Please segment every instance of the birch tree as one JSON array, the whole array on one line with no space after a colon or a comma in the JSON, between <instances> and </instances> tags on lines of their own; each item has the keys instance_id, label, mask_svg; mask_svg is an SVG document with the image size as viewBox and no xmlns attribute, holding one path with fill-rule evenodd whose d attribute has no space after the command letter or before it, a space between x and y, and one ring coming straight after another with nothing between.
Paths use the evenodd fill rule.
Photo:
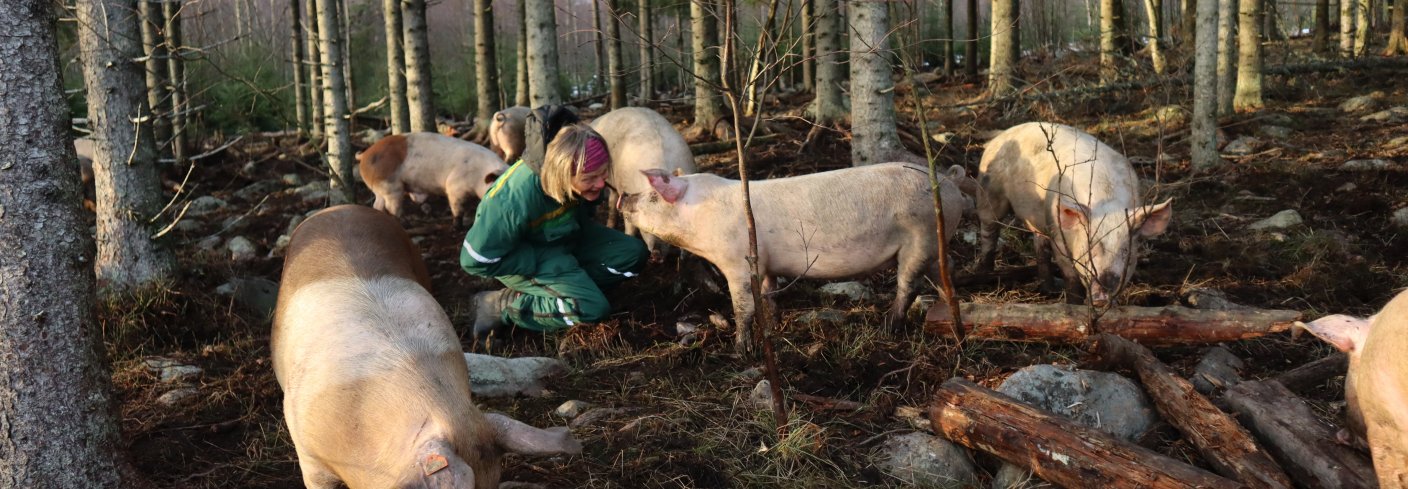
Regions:
<instances>
[{"instance_id":1,"label":"birch tree","mask_svg":"<svg viewBox=\"0 0 1408 489\"><path fill-rule=\"evenodd\" d=\"M494 114L500 109L496 95L498 84L498 75L494 36L493 7L493 0L473 0L475 25L475 48L476 54L475 63L477 106L474 124L475 132L481 135L486 134Z\"/></svg>"},{"instance_id":2,"label":"birch tree","mask_svg":"<svg viewBox=\"0 0 1408 489\"><path fill-rule=\"evenodd\" d=\"M410 118L407 95L405 72L406 71L401 0L382 0L385 47L387 55L388 95L391 134L402 134L410 131Z\"/></svg>"},{"instance_id":3,"label":"birch tree","mask_svg":"<svg viewBox=\"0 0 1408 489\"><path fill-rule=\"evenodd\" d=\"M537 107L547 104L557 105L563 103L558 87L558 57L554 1L550 0L526 0L525 13L528 30L528 66L530 107Z\"/></svg>"},{"instance_id":4,"label":"birch tree","mask_svg":"<svg viewBox=\"0 0 1408 489\"><path fill-rule=\"evenodd\" d=\"M162 4L167 56L167 81L169 90L170 110L169 122L172 132L171 147L172 155L178 164L185 161L188 147L187 140L187 94L186 90L181 11L182 5L181 0L166 0Z\"/></svg>"},{"instance_id":5,"label":"birch tree","mask_svg":"<svg viewBox=\"0 0 1408 489\"><path fill-rule=\"evenodd\" d=\"M1237 40L1235 29L1237 25L1237 0L1219 0L1218 25L1217 35L1218 39L1217 66L1216 73L1217 81L1216 98L1218 115L1232 114L1236 80Z\"/></svg>"},{"instance_id":6,"label":"birch tree","mask_svg":"<svg viewBox=\"0 0 1408 489\"><path fill-rule=\"evenodd\" d=\"M295 98L295 117L297 133L301 135L305 133L309 123L309 116L306 98L304 74L304 48L301 24L302 23L301 0L289 0L291 24L290 25L291 60L293 80L293 90ZM138 0L143 4L150 3L146 0ZM157 106L153 103L153 110L156 111Z\"/></svg>"},{"instance_id":7,"label":"birch tree","mask_svg":"<svg viewBox=\"0 0 1408 489\"><path fill-rule=\"evenodd\" d=\"M1217 152L1216 143L1217 125L1216 121L1217 61L1218 42L1217 37L1219 11L1218 0L1197 0L1196 46L1194 76L1194 107L1191 125L1191 163L1195 170L1204 171L1221 166L1222 162Z\"/></svg>"},{"instance_id":8,"label":"birch tree","mask_svg":"<svg viewBox=\"0 0 1408 489\"><path fill-rule=\"evenodd\" d=\"M1261 0L1241 0L1239 12L1239 50L1237 78L1233 107L1236 111L1251 111L1258 110L1263 107L1262 92L1262 48L1261 38L1263 22L1262 17Z\"/></svg>"},{"instance_id":9,"label":"birch tree","mask_svg":"<svg viewBox=\"0 0 1408 489\"><path fill-rule=\"evenodd\" d=\"M163 31L165 20L160 7L147 0L137 0L143 51L145 56L144 69L148 105L154 117L153 126L155 141L162 143L171 139L170 126L166 119L169 115L167 91L167 70L166 63L167 53Z\"/></svg>"},{"instance_id":10,"label":"birch tree","mask_svg":"<svg viewBox=\"0 0 1408 489\"><path fill-rule=\"evenodd\" d=\"M318 17L316 0L304 0L304 8L305 16L304 25L307 62L308 76L307 75L309 94L308 99L310 110L310 136L315 141L321 141L323 137L324 125L324 119L323 84L321 62L321 49L318 31Z\"/></svg>"},{"instance_id":11,"label":"birch tree","mask_svg":"<svg viewBox=\"0 0 1408 489\"><path fill-rule=\"evenodd\" d=\"M840 32L841 20L837 0L813 0L815 21L816 75L816 95L810 108L811 114L819 125L827 125L845 119L846 112L842 95L841 84L844 80L845 72L842 67L842 57Z\"/></svg>"},{"instance_id":12,"label":"birch tree","mask_svg":"<svg viewBox=\"0 0 1408 489\"><path fill-rule=\"evenodd\" d=\"M437 130L433 99L431 65L426 17L426 0L402 0L402 14L404 42L406 90L411 132L432 132ZM328 36L325 28L324 37Z\"/></svg>"},{"instance_id":13,"label":"birch tree","mask_svg":"<svg viewBox=\"0 0 1408 489\"><path fill-rule=\"evenodd\" d=\"M1156 74L1163 74L1166 68L1163 53L1163 0L1145 0L1149 33L1148 42L1152 66Z\"/></svg>"},{"instance_id":14,"label":"birch tree","mask_svg":"<svg viewBox=\"0 0 1408 489\"><path fill-rule=\"evenodd\" d=\"M1358 4L1358 0L1339 0L1340 26L1339 49L1340 58L1350 58L1354 56L1355 38L1355 34L1356 8Z\"/></svg>"},{"instance_id":15,"label":"birch tree","mask_svg":"<svg viewBox=\"0 0 1408 489\"><path fill-rule=\"evenodd\" d=\"M328 140L326 159L331 172L331 188L335 190L334 203L346 203L355 201L352 185L353 153L350 140L348 112L340 52L342 39L338 30L338 18L337 0L316 0L319 27L324 106L324 132ZM412 118L412 131L416 129ZM435 130L432 123L429 130Z\"/></svg>"},{"instance_id":16,"label":"birch tree","mask_svg":"<svg viewBox=\"0 0 1408 489\"><path fill-rule=\"evenodd\" d=\"M528 36L527 7L526 0L518 0L519 28L519 33L517 45L517 62L515 100L515 105L522 106L530 106L528 55Z\"/></svg>"}]
</instances>

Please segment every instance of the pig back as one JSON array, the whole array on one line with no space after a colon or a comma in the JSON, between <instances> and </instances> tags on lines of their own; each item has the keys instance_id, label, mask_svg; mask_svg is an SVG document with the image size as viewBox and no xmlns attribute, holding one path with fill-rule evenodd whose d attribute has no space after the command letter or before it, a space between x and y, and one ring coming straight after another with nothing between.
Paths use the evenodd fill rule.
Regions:
<instances>
[{"instance_id":1,"label":"pig back","mask_svg":"<svg viewBox=\"0 0 1408 489\"><path fill-rule=\"evenodd\" d=\"M687 143L684 139L664 117L649 108L629 107L612 111L592 121L591 127L603 137L611 154L613 167L609 180L613 187L625 193L637 193L649 191L650 187L647 181L638 177L641 170L660 169L670 172L679 169L684 174L691 174L697 171Z\"/></svg>"},{"instance_id":2,"label":"pig back","mask_svg":"<svg viewBox=\"0 0 1408 489\"><path fill-rule=\"evenodd\" d=\"M1018 217L1044 231L1050 231L1050 216L1057 198L1065 195L1090 208L1134 208L1139 202L1138 181L1128 160L1121 154L1091 135L1070 126L1041 122L1031 122L1012 127L991 140L986 144L979 170L979 182L984 190L1004 195Z\"/></svg>"},{"instance_id":3,"label":"pig back","mask_svg":"<svg viewBox=\"0 0 1408 489\"><path fill-rule=\"evenodd\" d=\"M296 290L306 284L330 278L353 277L365 280L382 276L396 276L413 280L430 291L428 271L418 250L396 220L387 214L361 205L340 205L318 212L301 223L294 231L287 249L281 282L280 302L284 299L284 292Z\"/></svg>"}]
</instances>

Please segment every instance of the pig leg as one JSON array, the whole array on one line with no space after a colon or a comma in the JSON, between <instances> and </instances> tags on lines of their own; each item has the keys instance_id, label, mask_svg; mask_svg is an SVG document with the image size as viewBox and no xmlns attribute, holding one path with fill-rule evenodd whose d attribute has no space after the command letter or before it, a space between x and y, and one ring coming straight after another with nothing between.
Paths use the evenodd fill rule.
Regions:
<instances>
[{"instance_id":1,"label":"pig leg","mask_svg":"<svg viewBox=\"0 0 1408 489\"><path fill-rule=\"evenodd\" d=\"M1039 285L1042 291L1051 294L1055 294L1060 291L1056 286L1052 268L1053 254L1053 243L1047 238L1039 234L1033 234L1033 244L1036 255L1036 262Z\"/></svg>"},{"instance_id":2,"label":"pig leg","mask_svg":"<svg viewBox=\"0 0 1408 489\"><path fill-rule=\"evenodd\" d=\"M305 486L310 489L334 489L340 486L341 480L327 467L317 460L317 458L307 454L303 450L296 448L296 452L300 468Z\"/></svg>"},{"instance_id":3,"label":"pig leg","mask_svg":"<svg viewBox=\"0 0 1408 489\"><path fill-rule=\"evenodd\" d=\"M978 258L972 271L976 274L991 272L994 268L997 249L997 244L1002 225L1001 220L1011 211L1011 205L1004 195L994 189L986 192L980 192L980 201L978 205L978 211L980 223L980 250L978 254Z\"/></svg>"},{"instance_id":4,"label":"pig leg","mask_svg":"<svg viewBox=\"0 0 1408 489\"><path fill-rule=\"evenodd\" d=\"M897 259L897 287L894 301L884 321L887 328L894 332L898 332L905 319L908 308L915 298L914 282L928 270L936 252L918 243L912 243L900 250Z\"/></svg>"},{"instance_id":5,"label":"pig leg","mask_svg":"<svg viewBox=\"0 0 1408 489\"><path fill-rule=\"evenodd\" d=\"M459 184L452 184L447 186L447 199L452 213L454 225L458 226L463 224L467 224L470 219L467 209L469 200L474 194L474 188L460 188Z\"/></svg>"},{"instance_id":6,"label":"pig leg","mask_svg":"<svg viewBox=\"0 0 1408 489\"><path fill-rule=\"evenodd\" d=\"M734 271L726 276L734 309L735 316L735 350L739 353L748 353L751 347L751 328L755 309L751 291L750 278L746 267L731 267Z\"/></svg>"}]
</instances>

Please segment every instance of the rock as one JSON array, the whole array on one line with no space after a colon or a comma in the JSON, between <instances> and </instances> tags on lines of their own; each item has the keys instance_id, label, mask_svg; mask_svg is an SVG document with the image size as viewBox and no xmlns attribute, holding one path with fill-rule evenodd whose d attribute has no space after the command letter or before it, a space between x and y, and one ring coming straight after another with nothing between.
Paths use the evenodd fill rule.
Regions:
<instances>
[{"instance_id":1,"label":"rock","mask_svg":"<svg viewBox=\"0 0 1408 489\"><path fill-rule=\"evenodd\" d=\"M877 454L877 465L885 472L909 485L928 488L967 488L976 486L978 481L974 466L966 450L944 439L924 433L913 432L907 434L892 436L883 443Z\"/></svg>"},{"instance_id":2,"label":"rock","mask_svg":"<svg viewBox=\"0 0 1408 489\"><path fill-rule=\"evenodd\" d=\"M198 389L191 387L178 387L161 395L156 401L160 405L171 407L178 406L194 399L199 395Z\"/></svg>"},{"instance_id":3,"label":"rock","mask_svg":"<svg viewBox=\"0 0 1408 489\"><path fill-rule=\"evenodd\" d=\"M1384 97L1384 93L1376 91L1370 94L1354 97L1346 100L1339 105L1339 110L1348 113L1367 112L1374 109L1378 106L1380 98Z\"/></svg>"},{"instance_id":4,"label":"rock","mask_svg":"<svg viewBox=\"0 0 1408 489\"><path fill-rule=\"evenodd\" d=\"M268 255L271 258L282 256L284 251L291 241L291 236L286 234L278 237L275 244L271 249Z\"/></svg>"},{"instance_id":5,"label":"rock","mask_svg":"<svg viewBox=\"0 0 1408 489\"><path fill-rule=\"evenodd\" d=\"M500 483L497 489L549 489L547 485L542 484L522 482L512 481L501 482Z\"/></svg>"},{"instance_id":6,"label":"rock","mask_svg":"<svg viewBox=\"0 0 1408 489\"><path fill-rule=\"evenodd\" d=\"M631 410L619 408L591 408L579 415L568 424L570 428L575 429L594 426L605 419L617 416L628 414Z\"/></svg>"},{"instance_id":7,"label":"rock","mask_svg":"<svg viewBox=\"0 0 1408 489\"><path fill-rule=\"evenodd\" d=\"M197 218L188 215L183 217L175 224L174 229L179 232L186 233L193 233L200 232L204 227L204 223Z\"/></svg>"},{"instance_id":8,"label":"rock","mask_svg":"<svg viewBox=\"0 0 1408 489\"><path fill-rule=\"evenodd\" d=\"M594 406L590 403L577 400L569 400L560 405L554 412L555 415L569 419L575 418L586 410Z\"/></svg>"},{"instance_id":9,"label":"rock","mask_svg":"<svg viewBox=\"0 0 1408 489\"><path fill-rule=\"evenodd\" d=\"M1261 141L1255 137L1249 136L1241 136L1224 146L1221 152L1231 155L1246 155L1255 152L1261 145Z\"/></svg>"},{"instance_id":10,"label":"rock","mask_svg":"<svg viewBox=\"0 0 1408 489\"><path fill-rule=\"evenodd\" d=\"M1393 150L1402 149L1408 146L1408 136L1401 136L1390 140L1381 146L1383 150Z\"/></svg>"},{"instance_id":11,"label":"rock","mask_svg":"<svg viewBox=\"0 0 1408 489\"><path fill-rule=\"evenodd\" d=\"M305 203L309 203L315 201L320 201L328 199L330 191L329 183L324 180L317 180L288 191L299 198Z\"/></svg>"},{"instance_id":12,"label":"rock","mask_svg":"<svg viewBox=\"0 0 1408 489\"><path fill-rule=\"evenodd\" d=\"M208 237L201 239L196 245L198 249L205 251L213 251L220 247L223 241L219 236L208 236Z\"/></svg>"},{"instance_id":13,"label":"rock","mask_svg":"<svg viewBox=\"0 0 1408 489\"><path fill-rule=\"evenodd\" d=\"M1273 114L1268 114L1262 117L1262 121L1263 125L1280 126L1289 127L1295 125L1295 120L1289 115L1282 113L1271 113Z\"/></svg>"},{"instance_id":14,"label":"rock","mask_svg":"<svg viewBox=\"0 0 1408 489\"><path fill-rule=\"evenodd\" d=\"M756 367L752 367L739 373L738 376L743 379L750 382L762 378L764 374L763 369Z\"/></svg>"},{"instance_id":15,"label":"rock","mask_svg":"<svg viewBox=\"0 0 1408 489\"><path fill-rule=\"evenodd\" d=\"M1195 390L1205 395L1209 395L1218 390L1227 388L1240 380L1240 371L1245 368L1244 362L1223 346L1218 345L1208 348L1199 362L1195 367L1191 380Z\"/></svg>"},{"instance_id":16,"label":"rock","mask_svg":"<svg viewBox=\"0 0 1408 489\"><path fill-rule=\"evenodd\" d=\"M1353 182L1348 182L1336 189L1337 192L1342 192L1347 193L1356 191L1358 189L1357 185Z\"/></svg>"},{"instance_id":17,"label":"rock","mask_svg":"<svg viewBox=\"0 0 1408 489\"><path fill-rule=\"evenodd\" d=\"M1069 367L1042 364L1023 368L1007 378L996 390L1021 401L1071 419L1083 425L1093 427L1125 440L1133 440L1151 427L1158 420L1150 400L1135 382L1117 374L1074 369ZM1035 476L1016 466L1009 467L1005 464L992 481L992 488L1007 488L1026 480L1036 481Z\"/></svg>"},{"instance_id":18,"label":"rock","mask_svg":"<svg viewBox=\"0 0 1408 489\"><path fill-rule=\"evenodd\" d=\"M1408 119L1408 106L1402 106L1389 109L1364 116L1360 118L1360 122L1377 123L1398 124Z\"/></svg>"},{"instance_id":19,"label":"rock","mask_svg":"<svg viewBox=\"0 0 1408 489\"><path fill-rule=\"evenodd\" d=\"M818 291L831 295L840 295L845 296L853 300L862 300L869 299L872 294L868 287L858 282L851 281L849 282L829 283L821 287Z\"/></svg>"},{"instance_id":20,"label":"rock","mask_svg":"<svg viewBox=\"0 0 1408 489\"><path fill-rule=\"evenodd\" d=\"M1304 219L1294 210L1288 209L1279 212L1268 218L1255 222L1247 227L1251 230L1274 230L1285 229L1302 224Z\"/></svg>"},{"instance_id":21,"label":"rock","mask_svg":"<svg viewBox=\"0 0 1408 489\"><path fill-rule=\"evenodd\" d=\"M507 358L471 353L464 353L472 383L472 391L475 396L488 397L514 396L519 395L537 396L543 393L542 381L548 378L557 376L567 372L567 364L555 358L539 357Z\"/></svg>"},{"instance_id":22,"label":"rock","mask_svg":"<svg viewBox=\"0 0 1408 489\"><path fill-rule=\"evenodd\" d=\"M236 215L234 216L230 216L226 218L221 222L220 229L222 233L233 231L237 232L243 229L248 223L243 215Z\"/></svg>"},{"instance_id":23,"label":"rock","mask_svg":"<svg viewBox=\"0 0 1408 489\"><path fill-rule=\"evenodd\" d=\"M300 186L304 184L303 180L299 174L292 173L282 175L281 180L285 185L289 186L296 187Z\"/></svg>"},{"instance_id":24,"label":"rock","mask_svg":"<svg viewBox=\"0 0 1408 489\"><path fill-rule=\"evenodd\" d=\"M1397 210L1391 215L1391 221L1395 226L1408 228L1408 206Z\"/></svg>"},{"instance_id":25,"label":"rock","mask_svg":"<svg viewBox=\"0 0 1408 489\"><path fill-rule=\"evenodd\" d=\"M1260 134L1275 139L1282 140L1290 138L1293 134L1293 131L1287 127L1275 125L1264 125L1260 127Z\"/></svg>"},{"instance_id":26,"label":"rock","mask_svg":"<svg viewBox=\"0 0 1408 489\"><path fill-rule=\"evenodd\" d=\"M1145 156L1132 156L1127 158L1130 164L1137 167L1140 166L1151 166L1157 163L1154 158Z\"/></svg>"},{"instance_id":27,"label":"rock","mask_svg":"<svg viewBox=\"0 0 1408 489\"><path fill-rule=\"evenodd\" d=\"M1189 113L1180 106L1174 105L1159 107L1154 112L1154 116L1165 128L1185 125L1189 118Z\"/></svg>"},{"instance_id":28,"label":"rock","mask_svg":"<svg viewBox=\"0 0 1408 489\"><path fill-rule=\"evenodd\" d=\"M1382 159L1357 159L1344 162L1338 169L1340 171L1381 171L1391 169L1394 165L1389 161Z\"/></svg>"},{"instance_id":29,"label":"rock","mask_svg":"<svg viewBox=\"0 0 1408 489\"><path fill-rule=\"evenodd\" d=\"M897 406L893 416L907 422L911 427L915 429L929 432L933 432L932 422L929 418L926 408L910 406Z\"/></svg>"},{"instance_id":30,"label":"rock","mask_svg":"<svg viewBox=\"0 0 1408 489\"><path fill-rule=\"evenodd\" d=\"M1229 300L1224 292L1216 289L1204 288L1195 288L1186 292L1183 297L1183 301L1189 306L1194 308L1208 310L1243 310L1250 309L1248 306L1237 304Z\"/></svg>"},{"instance_id":31,"label":"rock","mask_svg":"<svg viewBox=\"0 0 1408 489\"><path fill-rule=\"evenodd\" d=\"M199 379L203 372L201 368L194 366L182 364L172 359L164 357L154 357L143 360L146 367L164 383L181 383L192 382Z\"/></svg>"},{"instance_id":32,"label":"rock","mask_svg":"<svg viewBox=\"0 0 1408 489\"><path fill-rule=\"evenodd\" d=\"M303 215L294 215L290 220L283 234L291 235L296 228L300 224L305 220L307 216Z\"/></svg>"},{"instance_id":33,"label":"rock","mask_svg":"<svg viewBox=\"0 0 1408 489\"><path fill-rule=\"evenodd\" d=\"M1003 464L993 477L992 489L1053 489L1058 487L1038 478L1033 474L1018 466L1010 464Z\"/></svg>"},{"instance_id":34,"label":"rock","mask_svg":"<svg viewBox=\"0 0 1408 489\"><path fill-rule=\"evenodd\" d=\"M941 132L943 133L932 134L931 139L941 144L950 144L956 136L956 134L949 132Z\"/></svg>"},{"instance_id":35,"label":"rock","mask_svg":"<svg viewBox=\"0 0 1408 489\"><path fill-rule=\"evenodd\" d=\"M257 254L257 250L252 241L242 236L236 236L226 243L227 250L230 251L232 260L237 262L249 260L255 258Z\"/></svg>"},{"instance_id":36,"label":"rock","mask_svg":"<svg viewBox=\"0 0 1408 489\"><path fill-rule=\"evenodd\" d=\"M186 210L185 216L189 217L196 216L201 216L224 209L228 205L225 201L213 196L206 195L192 200Z\"/></svg>"},{"instance_id":37,"label":"rock","mask_svg":"<svg viewBox=\"0 0 1408 489\"><path fill-rule=\"evenodd\" d=\"M835 309L825 308L808 311L798 316L796 320L800 322L810 324L819 323L838 324L843 323L846 319L845 313Z\"/></svg>"},{"instance_id":38,"label":"rock","mask_svg":"<svg viewBox=\"0 0 1408 489\"><path fill-rule=\"evenodd\" d=\"M600 110L606 107L603 103L597 102L598 103L589 104L588 109L593 110Z\"/></svg>"},{"instance_id":39,"label":"rock","mask_svg":"<svg viewBox=\"0 0 1408 489\"><path fill-rule=\"evenodd\" d=\"M233 296L235 302L253 312L258 313L267 318L272 314L276 306L279 284L270 280L258 277L252 278L236 277L216 289L216 294Z\"/></svg>"},{"instance_id":40,"label":"rock","mask_svg":"<svg viewBox=\"0 0 1408 489\"><path fill-rule=\"evenodd\" d=\"M771 389L771 385L768 380L764 379L759 381L751 391L749 395L749 401L752 405L760 410L771 411L774 398Z\"/></svg>"},{"instance_id":41,"label":"rock","mask_svg":"<svg viewBox=\"0 0 1408 489\"><path fill-rule=\"evenodd\" d=\"M266 196L278 191L281 189L281 184L266 180L261 180L246 186L234 193L234 197L250 202L258 202Z\"/></svg>"}]
</instances>

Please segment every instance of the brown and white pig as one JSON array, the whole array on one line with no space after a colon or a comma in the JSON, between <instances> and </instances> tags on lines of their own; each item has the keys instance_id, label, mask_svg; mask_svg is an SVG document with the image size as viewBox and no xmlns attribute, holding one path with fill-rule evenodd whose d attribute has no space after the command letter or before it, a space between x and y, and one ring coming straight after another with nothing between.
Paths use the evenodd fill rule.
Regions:
<instances>
[{"instance_id":1,"label":"brown and white pig","mask_svg":"<svg viewBox=\"0 0 1408 489\"><path fill-rule=\"evenodd\" d=\"M925 273L937 277L936 217L926 169L900 163L887 163L749 183L758 244L758 267L765 276L764 291L772 289L777 276L835 279L859 276L896 264L898 283L894 302L885 320L892 327L900 323L915 295L914 282ZM737 324L736 348L746 350L754 309L749 286L748 238L739 181L705 173L675 176L661 170L646 170L643 178L653 187L650 191L625 195L620 202L623 215L643 231L710 261L722 272L728 282ZM947 237L954 234L967 201L951 179L963 176L963 168L954 165L943 178L940 191L945 209Z\"/></svg>"},{"instance_id":2,"label":"brown and white pig","mask_svg":"<svg viewBox=\"0 0 1408 489\"><path fill-rule=\"evenodd\" d=\"M648 108L628 107L612 111L592 121L590 125L603 137L611 154L612 170L607 182L620 194L644 193L651 189L649 182L645 179L640 178L640 171L658 169L670 174L690 174L696 172L693 156L686 141L662 115ZM665 251L656 237L648 233L639 233L648 249L656 256ZM638 235L637 226L627 217L624 224L626 235Z\"/></svg>"},{"instance_id":3,"label":"brown and white pig","mask_svg":"<svg viewBox=\"0 0 1408 489\"><path fill-rule=\"evenodd\" d=\"M529 107L519 106L514 106L495 113L490 124L489 131L490 149L498 153L505 162L512 164L523 154L525 144L524 135L524 124L531 111Z\"/></svg>"},{"instance_id":4,"label":"brown and white pig","mask_svg":"<svg viewBox=\"0 0 1408 489\"><path fill-rule=\"evenodd\" d=\"M1349 366L1345 381L1346 410L1350 428L1354 433L1367 439L1380 487L1387 489L1408 488L1408 363L1404 360L1408 352L1408 291L1400 293L1377 314L1366 319L1340 315L1329 316L1299 325L1349 355Z\"/></svg>"},{"instance_id":5,"label":"brown and white pig","mask_svg":"<svg viewBox=\"0 0 1408 489\"><path fill-rule=\"evenodd\" d=\"M1020 124L1004 131L987 143L980 162L977 205L982 238L976 272L992 270L1001 221L1010 211L1035 234L1038 266L1043 283L1051 282L1050 258L1052 253L1066 280L1067 300L1077 300L1084 289L1087 302L1100 308L1110 303L1135 271L1136 238L1157 236L1165 231L1172 217L1171 199L1156 205L1141 205L1139 181L1127 159L1091 135L1066 125L1040 122Z\"/></svg>"},{"instance_id":6,"label":"brown and white pig","mask_svg":"<svg viewBox=\"0 0 1408 489\"><path fill-rule=\"evenodd\" d=\"M480 145L431 132L418 132L384 137L358 155L360 176L376 197L373 207L399 217L406 195L419 204L429 195L441 195L447 198L456 224L467 223L473 216L467 209L472 197L480 200L497 177L508 168L497 155Z\"/></svg>"},{"instance_id":7,"label":"brown and white pig","mask_svg":"<svg viewBox=\"0 0 1408 489\"><path fill-rule=\"evenodd\" d=\"M284 395L283 410L307 488L330 489L344 483L348 488L497 488L501 473L500 458L506 452L546 455L580 452L580 444L563 428L540 430L498 414L483 414L473 403L466 362L448 317L428 291L429 279L420 253L393 217L366 207L347 205L324 210L307 219L294 231L284 265L271 340L273 368Z\"/></svg>"}]
</instances>

